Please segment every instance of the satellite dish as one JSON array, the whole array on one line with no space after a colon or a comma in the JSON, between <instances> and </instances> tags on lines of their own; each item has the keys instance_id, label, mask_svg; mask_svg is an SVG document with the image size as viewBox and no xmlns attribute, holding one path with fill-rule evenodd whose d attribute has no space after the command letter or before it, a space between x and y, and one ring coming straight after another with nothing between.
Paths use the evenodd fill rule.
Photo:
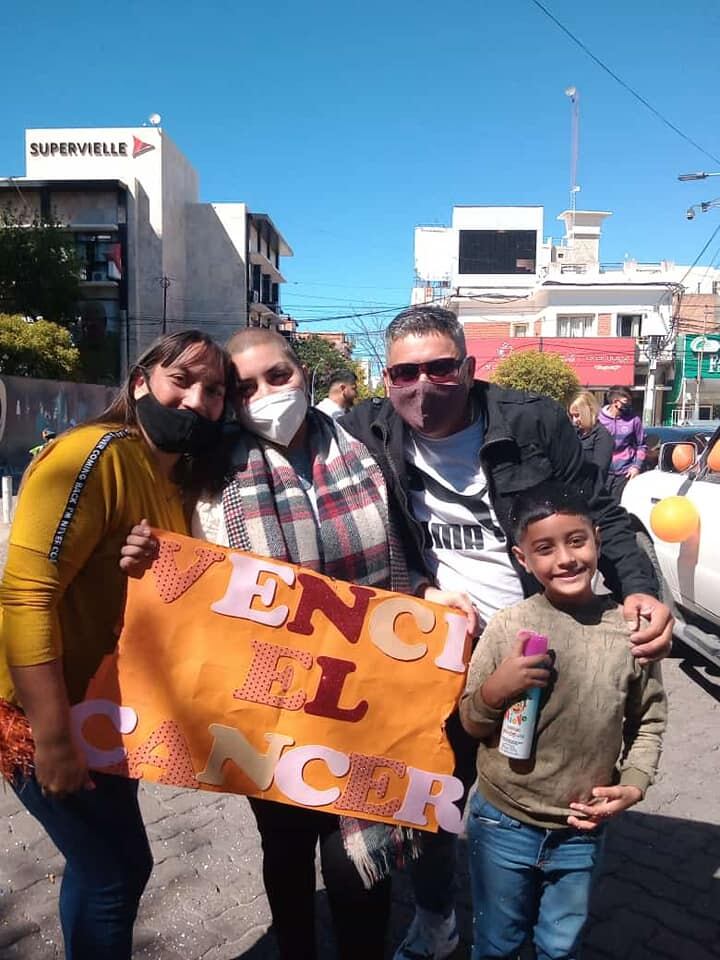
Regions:
<instances>
[{"instance_id":1,"label":"satellite dish","mask_svg":"<svg viewBox=\"0 0 720 960\"><path fill-rule=\"evenodd\" d=\"M576 87L572 86L570 86L565 89L565 95L571 98L575 96L577 92Z\"/></svg>"},{"instance_id":2,"label":"satellite dish","mask_svg":"<svg viewBox=\"0 0 720 960\"><path fill-rule=\"evenodd\" d=\"M162 119L160 113L152 113L148 118L149 123L154 126L158 126L161 122Z\"/></svg>"}]
</instances>

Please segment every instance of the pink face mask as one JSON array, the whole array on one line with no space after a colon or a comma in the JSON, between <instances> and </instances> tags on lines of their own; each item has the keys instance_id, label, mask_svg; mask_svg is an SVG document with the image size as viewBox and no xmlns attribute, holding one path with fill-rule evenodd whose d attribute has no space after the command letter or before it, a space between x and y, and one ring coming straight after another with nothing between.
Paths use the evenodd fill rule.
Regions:
<instances>
[{"instance_id":1,"label":"pink face mask","mask_svg":"<svg viewBox=\"0 0 720 960\"><path fill-rule=\"evenodd\" d=\"M438 383L419 379L415 382L405 386L389 385L389 398L392 405L401 418L414 430L431 437L445 435L447 425L455 425L460 421L468 400L468 386L458 382Z\"/></svg>"}]
</instances>

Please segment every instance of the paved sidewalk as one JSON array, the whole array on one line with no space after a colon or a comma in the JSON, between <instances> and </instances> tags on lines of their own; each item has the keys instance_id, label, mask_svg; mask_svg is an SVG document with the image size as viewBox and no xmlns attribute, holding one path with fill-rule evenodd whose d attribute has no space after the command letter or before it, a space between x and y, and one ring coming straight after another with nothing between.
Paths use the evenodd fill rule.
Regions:
<instances>
[{"instance_id":1,"label":"paved sidewalk","mask_svg":"<svg viewBox=\"0 0 720 960\"><path fill-rule=\"evenodd\" d=\"M698 660L674 657L665 662L665 677L672 710L661 774L644 804L611 825L605 867L594 897L585 960L720 960L720 677ZM138 919L134 956L140 960L265 960L276 957L269 929L269 913L262 885L258 836L246 801L239 797L165 788L148 784L142 786L142 803L156 864ZM47 960L63 956L57 917L57 899L63 862L36 822L21 807L11 790L0 787L0 960ZM406 880L398 876L394 890L393 941L397 942L411 915ZM470 910L467 877L462 874L460 921L464 940L455 958L468 957ZM321 923L321 960L333 958L325 898L319 891L317 900ZM5 538L0 526L0 569L4 562Z\"/></svg>"}]
</instances>

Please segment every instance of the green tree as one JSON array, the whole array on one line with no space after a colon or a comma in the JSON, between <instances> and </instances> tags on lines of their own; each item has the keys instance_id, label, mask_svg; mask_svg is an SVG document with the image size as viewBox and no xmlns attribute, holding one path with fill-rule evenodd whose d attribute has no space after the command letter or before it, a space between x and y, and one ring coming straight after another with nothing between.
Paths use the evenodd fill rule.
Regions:
<instances>
[{"instance_id":1,"label":"green tree","mask_svg":"<svg viewBox=\"0 0 720 960\"><path fill-rule=\"evenodd\" d=\"M335 348L332 343L316 335L301 339L297 338L293 342L293 346L300 360L307 368L308 380L313 389L314 403L318 402L327 396L329 380L332 374L345 370L352 370L358 378L358 384L361 395L365 382L365 377L362 368Z\"/></svg>"},{"instance_id":2,"label":"green tree","mask_svg":"<svg viewBox=\"0 0 720 960\"><path fill-rule=\"evenodd\" d=\"M4 210L0 215L0 310L10 314L17 314L35 319L41 317L45 320L66 324L75 320L79 295L80 264L69 232L59 223L44 220L38 217L26 218Z\"/></svg>"},{"instance_id":3,"label":"green tree","mask_svg":"<svg viewBox=\"0 0 720 960\"><path fill-rule=\"evenodd\" d=\"M578 390L580 386L577 376L571 366L558 355L530 350L523 350L511 354L496 367L491 379L501 386L530 392L550 397L563 404L567 403L572 393Z\"/></svg>"},{"instance_id":4,"label":"green tree","mask_svg":"<svg viewBox=\"0 0 720 960\"><path fill-rule=\"evenodd\" d=\"M29 321L23 317L0 314L0 374L63 380L75 380L79 372L80 352L73 344L69 331L60 325L45 320Z\"/></svg>"}]
</instances>

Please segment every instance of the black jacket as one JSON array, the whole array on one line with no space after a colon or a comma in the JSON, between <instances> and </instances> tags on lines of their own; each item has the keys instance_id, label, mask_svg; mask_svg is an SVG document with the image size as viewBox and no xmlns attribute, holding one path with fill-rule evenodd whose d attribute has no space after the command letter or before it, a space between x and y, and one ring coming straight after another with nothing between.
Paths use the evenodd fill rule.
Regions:
<instances>
[{"instance_id":1,"label":"black jacket","mask_svg":"<svg viewBox=\"0 0 720 960\"><path fill-rule=\"evenodd\" d=\"M484 442L479 455L487 476L492 505L510 546L509 511L514 496L548 479L577 484L588 499L593 517L601 532L600 569L609 587L619 599L638 592L658 596L658 584L650 562L637 546L628 515L606 492L597 469L585 460L580 443L564 409L548 398L507 389L476 380L471 393L485 416ZM404 453L405 424L388 401L376 398L355 406L338 423L366 445L382 469L387 484L391 507L411 565L418 570L426 570L423 559L424 531L411 513L407 493L407 466ZM526 595L537 592L539 587L536 580L519 567L511 555Z\"/></svg>"},{"instance_id":2,"label":"black jacket","mask_svg":"<svg viewBox=\"0 0 720 960\"><path fill-rule=\"evenodd\" d=\"M607 480L614 448L613 439L607 429L601 423L596 423L594 427L586 434L580 436L581 445L586 459L595 464L600 472L603 483Z\"/></svg>"}]
</instances>

